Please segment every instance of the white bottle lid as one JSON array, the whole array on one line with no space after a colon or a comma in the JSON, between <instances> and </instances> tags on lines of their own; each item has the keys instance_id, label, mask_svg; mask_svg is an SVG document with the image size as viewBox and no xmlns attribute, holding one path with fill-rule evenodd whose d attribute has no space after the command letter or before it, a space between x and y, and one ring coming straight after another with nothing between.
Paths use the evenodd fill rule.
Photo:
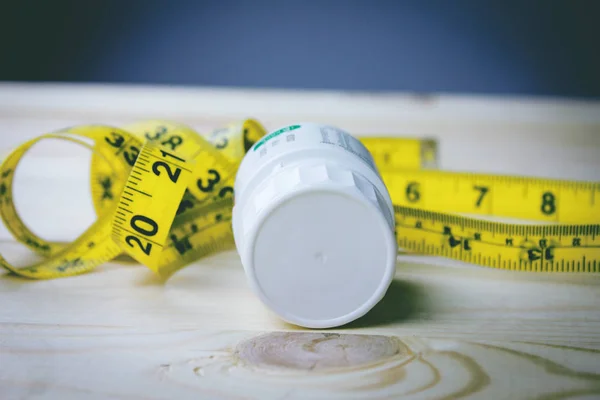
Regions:
<instances>
[{"instance_id":1,"label":"white bottle lid","mask_svg":"<svg viewBox=\"0 0 600 400\"><path fill-rule=\"evenodd\" d=\"M287 322L310 328L325 328L343 325L364 315L382 299L394 276L397 247L394 232L393 208L389 195L366 148L356 139L337 128L309 123L285 126L267 135L250 149L241 164L236 178L233 226L236 245L249 282L264 304Z\"/></svg>"}]
</instances>

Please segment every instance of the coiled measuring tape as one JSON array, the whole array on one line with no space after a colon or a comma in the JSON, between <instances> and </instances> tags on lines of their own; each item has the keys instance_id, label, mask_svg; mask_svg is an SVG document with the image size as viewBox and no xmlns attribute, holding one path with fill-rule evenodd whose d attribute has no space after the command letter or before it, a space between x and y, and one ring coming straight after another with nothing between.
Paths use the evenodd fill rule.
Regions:
<instances>
[{"instance_id":1,"label":"coiled measuring tape","mask_svg":"<svg viewBox=\"0 0 600 400\"><path fill-rule=\"evenodd\" d=\"M245 154L266 132L256 120L244 120L202 136L187 126L169 121L144 121L120 128L96 125L78 126L40 136L21 145L5 159L0 167L0 216L14 238L45 258L42 262L22 267L13 266L0 256L0 265L17 275L38 279L58 278L83 273L124 253L163 276L167 276L202 257L233 246L231 223L234 178L238 165ZM418 253L436 255L498 268L543 271L600 271L600 208L595 200L600 191L600 184L442 172L431 169L435 166L436 150L435 141L406 138L362 138L363 142L372 153L395 204L398 243L401 249ZM91 191L97 221L73 242L68 244L53 243L37 236L20 219L12 199L14 172L20 160L34 144L45 138L58 138L81 144L92 150ZM450 213L465 213L533 219L579 225L517 225L483 221Z\"/></svg>"}]
</instances>

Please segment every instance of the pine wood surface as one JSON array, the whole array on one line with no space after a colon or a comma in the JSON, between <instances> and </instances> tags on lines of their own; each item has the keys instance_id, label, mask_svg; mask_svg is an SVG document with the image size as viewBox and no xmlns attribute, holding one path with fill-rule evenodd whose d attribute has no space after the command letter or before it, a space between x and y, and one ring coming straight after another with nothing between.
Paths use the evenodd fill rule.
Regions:
<instances>
[{"instance_id":1,"label":"pine wood surface","mask_svg":"<svg viewBox=\"0 0 600 400\"><path fill-rule=\"evenodd\" d=\"M233 249L196 262L164 283L143 266L113 261L86 275L50 281L28 281L4 274L0 279L0 399L69 398L333 399L442 398L506 399L600 398L600 274L542 274L494 270L432 257L399 256L396 277L383 301L369 315L344 327L316 332L285 324L266 309L248 287L237 254ZM40 133L79 123L119 124L145 118L170 118L205 130L245 116L255 117L268 127L308 120L335 124L357 134L431 136L439 139L441 168L577 179L600 179L600 103L539 99L308 92L76 85L0 84L0 147L2 151ZM93 213L87 189L87 154L65 144L51 143L35 150L20 170L15 198L25 221L40 235L57 240L71 240L93 220ZM23 261L31 257L12 242L6 229L0 230L0 251L11 261Z\"/></svg>"}]
</instances>

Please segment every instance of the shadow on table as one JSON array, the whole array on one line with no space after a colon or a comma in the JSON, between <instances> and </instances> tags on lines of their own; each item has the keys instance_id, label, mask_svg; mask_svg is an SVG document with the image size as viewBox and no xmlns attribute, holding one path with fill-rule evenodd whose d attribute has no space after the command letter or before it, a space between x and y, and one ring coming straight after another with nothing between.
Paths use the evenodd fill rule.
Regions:
<instances>
[{"instance_id":1,"label":"shadow on table","mask_svg":"<svg viewBox=\"0 0 600 400\"><path fill-rule=\"evenodd\" d=\"M355 321L343 326L342 329L349 329L373 327L387 325L408 320L421 319L427 314L428 308L426 300L427 296L424 288L415 283L396 278L393 280L384 297L369 313Z\"/></svg>"}]
</instances>

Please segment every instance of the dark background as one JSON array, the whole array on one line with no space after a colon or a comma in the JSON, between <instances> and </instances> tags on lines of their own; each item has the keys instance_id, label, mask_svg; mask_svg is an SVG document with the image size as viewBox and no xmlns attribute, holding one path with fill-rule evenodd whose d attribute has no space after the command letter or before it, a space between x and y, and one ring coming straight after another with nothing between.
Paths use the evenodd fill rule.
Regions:
<instances>
[{"instance_id":1,"label":"dark background","mask_svg":"<svg viewBox=\"0 0 600 400\"><path fill-rule=\"evenodd\" d=\"M1 2L0 80L144 83L275 88L306 88L393 91L540 95L600 98L600 1L259 1L5 1Z\"/></svg>"}]
</instances>

